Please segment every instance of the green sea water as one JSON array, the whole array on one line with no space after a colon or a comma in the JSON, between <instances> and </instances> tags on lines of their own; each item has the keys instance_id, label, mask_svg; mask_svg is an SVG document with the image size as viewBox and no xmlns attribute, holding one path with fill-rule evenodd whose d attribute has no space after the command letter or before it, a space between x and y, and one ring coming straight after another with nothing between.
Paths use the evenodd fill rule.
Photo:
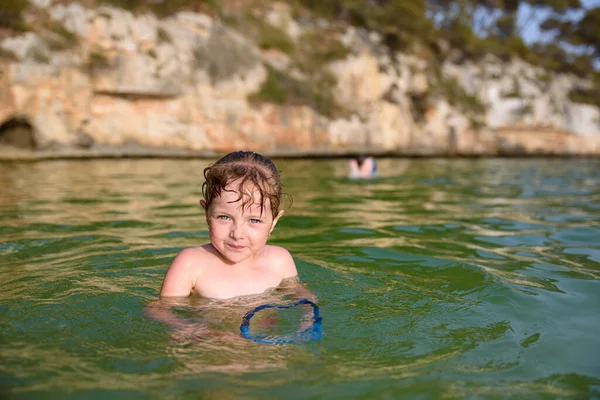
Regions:
<instances>
[{"instance_id":1,"label":"green sea water","mask_svg":"<svg viewBox=\"0 0 600 400\"><path fill-rule=\"evenodd\" d=\"M146 307L156 299L166 268L179 249L206 243L207 229L199 203L203 169L211 160L120 160L0 163L0 398L29 399L238 399L600 399L600 159L491 159L469 160L417 159L379 159L379 179L358 182L347 178L347 160L275 160L293 202L275 230L270 243L286 247L294 256L302 282L317 296L323 319L323 340L275 347L237 338L236 326L219 325L228 336L190 340L147 314ZM178 310L192 320L200 306L192 299ZM250 305L239 300L230 306L242 314Z\"/></svg>"}]
</instances>

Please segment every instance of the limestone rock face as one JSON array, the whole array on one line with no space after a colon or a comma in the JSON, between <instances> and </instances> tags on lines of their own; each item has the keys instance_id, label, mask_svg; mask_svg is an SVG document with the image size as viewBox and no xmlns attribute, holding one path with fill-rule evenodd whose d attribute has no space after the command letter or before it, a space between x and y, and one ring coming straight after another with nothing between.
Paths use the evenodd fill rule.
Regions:
<instances>
[{"instance_id":1,"label":"limestone rock face","mask_svg":"<svg viewBox=\"0 0 600 400\"><path fill-rule=\"evenodd\" d=\"M347 57L330 62L325 68L337 81L332 93L337 103L348 112L344 117L325 117L306 105L279 105L248 101L268 80L270 68L307 80L293 65L291 58L276 50L264 50L234 30L207 15L184 12L163 20L149 14L135 14L108 6L90 10L75 2L53 4L52 0L31 1L36 15L41 13L62 30L62 36L50 28L1 39L0 50L11 57L0 57L0 146L13 128L30 128L31 141L38 150L84 149L110 152L135 145L148 149L173 149L210 154L246 148L271 154L334 154L356 152L403 154L501 154L514 152L526 154L600 154L600 109L571 102L566 95L571 88L587 84L571 76L549 76L545 71L519 61L506 64L491 59L479 64L443 65L442 73L467 100L480 102L482 109L468 110L435 86L428 63L411 54L392 55L382 47L379 36L350 27L337 38L351 51ZM264 17L266 22L285 32L293 41L300 41L305 30L312 29L294 20L289 6L276 3Z\"/></svg>"},{"instance_id":2,"label":"limestone rock face","mask_svg":"<svg viewBox=\"0 0 600 400\"><path fill-rule=\"evenodd\" d=\"M600 135L600 110L596 107L571 102L568 97L569 90L577 86L584 86L586 83L574 77L562 76L545 76L548 72L517 60L507 64L502 64L493 59L478 65L468 64L459 66L447 63L444 67L445 75L457 79L467 92L478 97L486 106L485 122L491 128L504 128L514 125L534 127L549 127L583 136L592 135Z\"/></svg>"}]
</instances>

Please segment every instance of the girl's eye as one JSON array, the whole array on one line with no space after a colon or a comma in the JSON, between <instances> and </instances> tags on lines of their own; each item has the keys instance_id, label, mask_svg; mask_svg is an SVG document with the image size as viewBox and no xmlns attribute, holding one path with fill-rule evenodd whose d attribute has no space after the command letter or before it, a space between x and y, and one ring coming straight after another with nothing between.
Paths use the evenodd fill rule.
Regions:
<instances>
[{"instance_id":1,"label":"girl's eye","mask_svg":"<svg viewBox=\"0 0 600 400\"><path fill-rule=\"evenodd\" d=\"M224 220L228 220L229 218L228 216L224 215L221 215L217 216L217 219Z\"/></svg>"},{"instance_id":2,"label":"girl's eye","mask_svg":"<svg viewBox=\"0 0 600 400\"><path fill-rule=\"evenodd\" d=\"M259 223L262 221L258 219L250 219L250 222L254 224Z\"/></svg>"}]
</instances>

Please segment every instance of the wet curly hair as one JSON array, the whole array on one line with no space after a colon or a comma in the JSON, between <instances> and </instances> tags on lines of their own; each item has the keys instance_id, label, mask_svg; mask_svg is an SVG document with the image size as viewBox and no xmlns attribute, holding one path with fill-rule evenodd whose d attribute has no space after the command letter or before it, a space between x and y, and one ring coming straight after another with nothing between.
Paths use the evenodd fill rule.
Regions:
<instances>
[{"instance_id":1,"label":"wet curly hair","mask_svg":"<svg viewBox=\"0 0 600 400\"><path fill-rule=\"evenodd\" d=\"M283 192L280 175L274 164L270 159L255 152L243 151L236 151L228 154L204 169L204 175L205 181L202 186L202 194L208 208L215 197L219 196L222 191L234 191L240 195L234 202L242 201L241 205L243 209L255 203L260 203L262 216L267 198L270 202L270 207L273 217L278 215L283 196L288 197L291 202L291 197ZM237 187L226 189L227 185L235 181ZM255 198L257 190L259 199Z\"/></svg>"}]
</instances>

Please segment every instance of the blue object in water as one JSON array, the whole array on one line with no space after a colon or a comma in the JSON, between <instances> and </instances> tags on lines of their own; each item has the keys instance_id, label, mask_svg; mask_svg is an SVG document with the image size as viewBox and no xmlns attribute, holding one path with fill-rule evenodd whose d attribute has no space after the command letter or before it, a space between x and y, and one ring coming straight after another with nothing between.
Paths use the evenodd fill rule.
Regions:
<instances>
[{"instance_id":1,"label":"blue object in water","mask_svg":"<svg viewBox=\"0 0 600 400\"><path fill-rule=\"evenodd\" d=\"M241 336L258 343L267 344L289 344L297 342L307 342L319 340L322 338L322 318L319 313L319 307L313 302L307 299L303 299L291 305L279 305L265 304L257 307L246 314L243 319L240 329ZM307 304L313 306L313 322L312 326L296 334L277 337L256 337L250 334L249 327L251 318L259 311L272 308L277 309L289 309L303 304Z\"/></svg>"}]
</instances>

